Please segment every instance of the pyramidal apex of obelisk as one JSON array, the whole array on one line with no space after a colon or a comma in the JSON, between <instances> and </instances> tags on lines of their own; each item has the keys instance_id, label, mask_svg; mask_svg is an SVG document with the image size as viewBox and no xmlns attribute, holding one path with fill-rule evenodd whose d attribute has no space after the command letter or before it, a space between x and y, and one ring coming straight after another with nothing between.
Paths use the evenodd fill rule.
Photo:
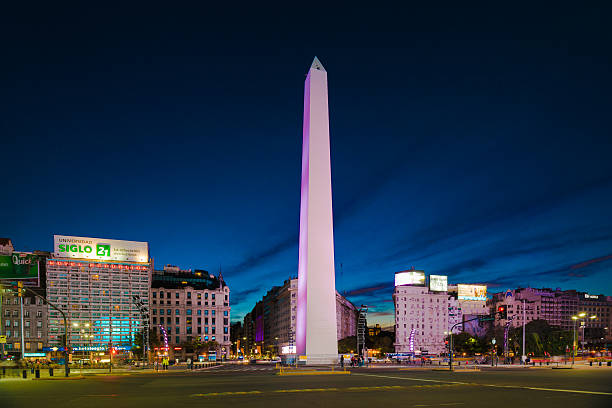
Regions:
<instances>
[{"instance_id":1,"label":"pyramidal apex of obelisk","mask_svg":"<svg viewBox=\"0 0 612 408\"><path fill-rule=\"evenodd\" d=\"M333 364L338 361L333 226L330 151L327 73L319 59L315 57L305 80L304 101L302 168L300 218L296 342L297 354L305 358L308 365Z\"/></svg>"}]
</instances>

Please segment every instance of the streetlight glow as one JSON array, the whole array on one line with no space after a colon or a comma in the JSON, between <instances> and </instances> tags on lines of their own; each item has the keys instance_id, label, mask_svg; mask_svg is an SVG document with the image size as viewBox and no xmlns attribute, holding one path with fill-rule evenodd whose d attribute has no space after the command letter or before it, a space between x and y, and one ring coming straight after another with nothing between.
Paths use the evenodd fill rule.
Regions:
<instances>
[{"instance_id":1,"label":"streetlight glow","mask_svg":"<svg viewBox=\"0 0 612 408\"><path fill-rule=\"evenodd\" d=\"M577 315L580 317L584 317L586 316L586 312L582 312Z\"/></svg>"}]
</instances>

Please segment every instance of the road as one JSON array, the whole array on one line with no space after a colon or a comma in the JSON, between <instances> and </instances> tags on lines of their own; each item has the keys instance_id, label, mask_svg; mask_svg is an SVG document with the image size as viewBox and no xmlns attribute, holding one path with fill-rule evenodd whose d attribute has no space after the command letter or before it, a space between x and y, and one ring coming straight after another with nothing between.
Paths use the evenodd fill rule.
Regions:
<instances>
[{"instance_id":1,"label":"road","mask_svg":"<svg viewBox=\"0 0 612 408\"><path fill-rule=\"evenodd\" d=\"M176 372L86 377L82 379L26 380L14 379L0 380L0 408L41 407L131 407L254 407L400 407L511 407L516 408L543 407L612 407L612 369L553 370L549 368L538 369L456 372L423 370L377 369L354 369L350 375L321 375L277 376L276 370L265 367L244 367L229 366L195 372Z\"/></svg>"}]
</instances>

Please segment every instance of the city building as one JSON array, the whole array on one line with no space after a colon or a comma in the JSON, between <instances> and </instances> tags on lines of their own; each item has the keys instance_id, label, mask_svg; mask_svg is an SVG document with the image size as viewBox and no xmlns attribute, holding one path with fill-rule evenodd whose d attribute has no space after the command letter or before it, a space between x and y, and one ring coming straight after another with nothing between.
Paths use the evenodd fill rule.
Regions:
<instances>
[{"instance_id":1,"label":"city building","mask_svg":"<svg viewBox=\"0 0 612 408\"><path fill-rule=\"evenodd\" d=\"M445 345L444 340L449 330L449 295L445 292L430 292L428 287L420 286L400 285L395 287L393 298L395 306L396 335L395 348L397 353L408 353L439 354L445 352Z\"/></svg>"},{"instance_id":2,"label":"city building","mask_svg":"<svg viewBox=\"0 0 612 408\"><path fill-rule=\"evenodd\" d=\"M10 238L0 238L0 255L10 255L13 253L14 249L12 242Z\"/></svg>"},{"instance_id":3,"label":"city building","mask_svg":"<svg viewBox=\"0 0 612 408\"><path fill-rule=\"evenodd\" d=\"M577 324L581 341L599 343L610 339L610 329L612 303L609 297L602 295L595 295L574 290L567 290L544 288L520 288L494 294L489 302L490 308L495 309L501 305L507 305L508 320L513 327L523 326L523 314L525 318L525 324L535 320L545 320L549 325L558 327L565 331L572 331ZM578 316L582 313L586 315L582 318L574 320L571 316ZM504 326L507 320L495 322Z\"/></svg>"},{"instance_id":4,"label":"city building","mask_svg":"<svg viewBox=\"0 0 612 408\"><path fill-rule=\"evenodd\" d=\"M430 275L428 282L424 271L412 269L395 273L395 287L393 298L395 309L395 330L396 334L395 349L397 353L432 354L440 354L446 352L445 339L451 330L456 334L465 331L477 334L485 329L475 321L474 325L470 320L490 313L486 303L486 286L482 285L463 284L449 285L447 277L439 275Z\"/></svg>"},{"instance_id":5,"label":"city building","mask_svg":"<svg viewBox=\"0 0 612 408\"><path fill-rule=\"evenodd\" d=\"M245 352L249 354L258 354L267 353L279 355L295 353L295 340L297 312L297 297L298 279L286 279L282 286L276 286L270 289L266 294L245 317L243 327L244 332ZM336 339L339 340L343 338L356 335L357 315L357 308L348 300L336 292Z\"/></svg>"},{"instance_id":6,"label":"city building","mask_svg":"<svg viewBox=\"0 0 612 408\"><path fill-rule=\"evenodd\" d=\"M22 322L23 325L24 353L37 352L43 352L43 348L47 346L48 340L47 335L48 331L47 324L47 307L40 298L28 293L23 296L23 321L21 318L21 308L19 296L13 291L0 289L3 293L0 294L0 334L7 337L6 344L0 345L0 355L13 355L19 358L21 350ZM30 288L41 295L44 289L39 288Z\"/></svg>"},{"instance_id":7,"label":"city building","mask_svg":"<svg viewBox=\"0 0 612 408\"><path fill-rule=\"evenodd\" d=\"M0 289L0 336L6 336L6 343L0 344L0 355L12 355L19 358L22 351L22 333L23 335L23 353L40 353L47 345L48 341L47 306L43 304L43 300L33 294L45 297L45 260L50 254L41 251L29 252L21 252L15 251L11 240L7 238L0 238L0 283L5 287ZM21 299L15 291L9 288L16 282L20 282L27 290L23 290L23 318L21 314Z\"/></svg>"},{"instance_id":8,"label":"city building","mask_svg":"<svg viewBox=\"0 0 612 408\"><path fill-rule=\"evenodd\" d=\"M108 351L112 348L119 353L128 353L133 344L135 334L143 330L143 317L134 301L134 297L141 299L144 303L148 304L152 263L149 257L147 242L141 242L54 235L54 250L51 257L46 260L46 280L47 298L67 315L68 323L68 343L74 352ZM48 310L48 342L50 346L62 347L65 332L62 314L49 305Z\"/></svg>"},{"instance_id":9,"label":"city building","mask_svg":"<svg viewBox=\"0 0 612 408\"><path fill-rule=\"evenodd\" d=\"M152 275L150 307L150 316L153 333L163 338L164 332L171 352L177 358L185 358L189 353L190 345L196 338L203 342L216 341L219 345L217 352L226 356L230 354L230 289L225 283L221 274L215 276L204 270L182 270L175 266L167 265L161 270L154 271Z\"/></svg>"}]
</instances>

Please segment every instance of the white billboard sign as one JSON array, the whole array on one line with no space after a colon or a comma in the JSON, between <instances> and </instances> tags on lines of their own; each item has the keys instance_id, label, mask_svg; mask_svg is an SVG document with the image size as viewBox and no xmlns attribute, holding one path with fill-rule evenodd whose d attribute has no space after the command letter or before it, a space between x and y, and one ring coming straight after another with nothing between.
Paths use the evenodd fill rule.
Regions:
<instances>
[{"instance_id":1,"label":"white billboard sign","mask_svg":"<svg viewBox=\"0 0 612 408\"><path fill-rule=\"evenodd\" d=\"M430 281L429 286L431 291L447 291L448 282L448 278L447 276L437 275L430 275L429 277Z\"/></svg>"},{"instance_id":2,"label":"white billboard sign","mask_svg":"<svg viewBox=\"0 0 612 408\"><path fill-rule=\"evenodd\" d=\"M282 346L281 349L281 354L296 354L296 346Z\"/></svg>"},{"instance_id":3,"label":"white billboard sign","mask_svg":"<svg viewBox=\"0 0 612 408\"><path fill-rule=\"evenodd\" d=\"M459 284L458 285L458 300L470 300L487 301L487 287L488 286L484 285Z\"/></svg>"},{"instance_id":4,"label":"white billboard sign","mask_svg":"<svg viewBox=\"0 0 612 408\"><path fill-rule=\"evenodd\" d=\"M425 285L425 273L422 271L403 271L401 272L395 272L395 286L408 285Z\"/></svg>"},{"instance_id":5,"label":"white billboard sign","mask_svg":"<svg viewBox=\"0 0 612 408\"><path fill-rule=\"evenodd\" d=\"M85 259L105 261L144 262L149 262L148 242L142 242L106 239L70 236L54 235L54 257L59 258L66 258Z\"/></svg>"}]
</instances>

